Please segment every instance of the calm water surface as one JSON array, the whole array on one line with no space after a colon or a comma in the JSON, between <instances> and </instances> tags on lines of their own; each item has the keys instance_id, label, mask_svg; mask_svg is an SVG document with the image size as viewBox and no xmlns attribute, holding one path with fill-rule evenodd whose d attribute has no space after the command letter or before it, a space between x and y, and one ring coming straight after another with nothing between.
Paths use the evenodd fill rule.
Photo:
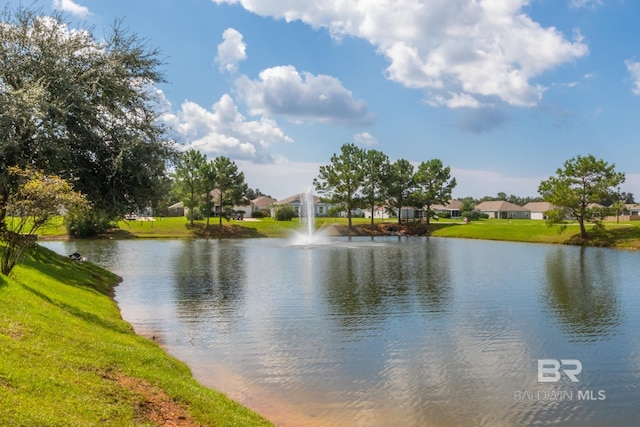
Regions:
<instances>
[{"instance_id":1,"label":"calm water surface","mask_svg":"<svg viewBox=\"0 0 640 427\"><path fill-rule=\"evenodd\" d=\"M124 277L115 293L124 318L140 333L157 337L169 352L188 363L201 383L222 391L282 426L515 426L522 425L603 426L640 426L640 252L451 239L389 237L341 239L316 247L295 246L283 239L240 240L47 242L43 245L66 255L76 251ZM538 382L538 359L577 359L583 365L575 383L561 372L559 382Z\"/></svg>"}]
</instances>

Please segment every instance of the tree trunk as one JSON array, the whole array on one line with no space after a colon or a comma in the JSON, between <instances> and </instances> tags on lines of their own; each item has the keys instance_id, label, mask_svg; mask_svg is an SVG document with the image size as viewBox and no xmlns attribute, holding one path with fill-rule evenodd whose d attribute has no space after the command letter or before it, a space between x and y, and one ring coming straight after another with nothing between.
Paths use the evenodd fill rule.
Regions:
<instances>
[{"instance_id":1,"label":"tree trunk","mask_svg":"<svg viewBox=\"0 0 640 427\"><path fill-rule=\"evenodd\" d=\"M219 205L219 227L222 228L223 207L223 203L222 190L220 190Z\"/></svg>"},{"instance_id":2,"label":"tree trunk","mask_svg":"<svg viewBox=\"0 0 640 427\"><path fill-rule=\"evenodd\" d=\"M588 235L584 224L584 217L581 216L577 218L580 226L581 237L584 239L588 239Z\"/></svg>"},{"instance_id":3,"label":"tree trunk","mask_svg":"<svg viewBox=\"0 0 640 427\"><path fill-rule=\"evenodd\" d=\"M374 226L374 212L375 206L373 203L371 206L371 227L373 230Z\"/></svg>"}]
</instances>

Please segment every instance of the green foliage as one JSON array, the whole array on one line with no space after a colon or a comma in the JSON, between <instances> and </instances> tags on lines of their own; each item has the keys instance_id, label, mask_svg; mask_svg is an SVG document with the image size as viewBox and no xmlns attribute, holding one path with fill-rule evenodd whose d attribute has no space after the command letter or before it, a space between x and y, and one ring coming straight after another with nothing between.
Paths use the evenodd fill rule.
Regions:
<instances>
[{"instance_id":1,"label":"green foliage","mask_svg":"<svg viewBox=\"0 0 640 427\"><path fill-rule=\"evenodd\" d=\"M399 159L391 165L386 187L387 199L390 207L397 211L398 215L398 222L401 223L401 215L402 207L405 206L406 200L411 192L414 190L414 167L407 159Z\"/></svg>"},{"instance_id":2,"label":"green foliage","mask_svg":"<svg viewBox=\"0 0 640 427\"><path fill-rule=\"evenodd\" d=\"M0 190L0 223L4 220L6 200L15 189L5 177L8 166L32 167L67 180L98 209L112 219L137 208L144 208L164 194L165 170L174 152L172 143L166 140L164 128L159 124L153 86L164 79L156 69L161 65L157 51L148 49L146 42L126 32L116 23L111 33L95 39L88 29L72 30L59 14L44 17L41 11L28 9L19 6L15 9L8 7L1 13L0 38L0 129Z\"/></svg>"},{"instance_id":3,"label":"green foliage","mask_svg":"<svg viewBox=\"0 0 640 427\"><path fill-rule=\"evenodd\" d=\"M214 159L211 164L212 171L215 181L214 187L217 191L217 197L214 198L217 206L224 212L231 210L234 205L240 205L249 203L244 194L247 194L248 187L245 181L244 173L239 171L235 162L224 156L219 156ZM219 225L222 226L222 215L219 221Z\"/></svg>"},{"instance_id":4,"label":"green foliage","mask_svg":"<svg viewBox=\"0 0 640 427\"><path fill-rule=\"evenodd\" d=\"M375 207L382 203L386 200L386 191L388 183L391 165L388 156L377 150L366 150L364 157L364 162L363 166L364 172L364 180L362 190L362 195L363 205L371 210L371 224L374 225L374 213Z\"/></svg>"},{"instance_id":5,"label":"green foliage","mask_svg":"<svg viewBox=\"0 0 640 427\"><path fill-rule=\"evenodd\" d=\"M65 225L69 236L80 238L84 238L95 237L106 233L114 226L114 222L105 215L94 209L82 211L65 216Z\"/></svg>"},{"instance_id":6,"label":"green foliage","mask_svg":"<svg viewBox=\"0 0 640 427\"><path fill-rule=\"evenodd\" d=\"M251 212L251 217L253 218L269 218L271 215L271 213L269 209L259 209L261 210Z\"/></svg>"},{"instance_id":7,"label":"green foliage","mask_svg":"<svg viewBox=\"0 0 640 427\"><path fill-rule=\"evenodd\" d=\"M64 211L72 213L79 212L88 208L88 204L82 195L74 191L69 183L57 176L49 175L29 169L23 170L11 166L7 172L9 177L17 184L17 190L10 195L6 203L6 207L11 216L8 228L0 230L0 235L6 246L0 257L0 272L5 275L9 274L19 260L22 254L35 240L37 230Z\"/></svg>"},{"instance_id":8,"label":"green foliage","mask_svg":"<svg viewBox=\"0 0 640 427\"><path fill-rule=\"evenodd\" d=\"M278 221L290 221L297 216L293 208L289 206L283 206L276 209L275 215L275 219Z\"/></svg>"},{"instance_id":9,"label":"green foliage","mask_svg":"<svg viewBox=\"0 0 640 427\"><path fill-rule=\"evenodd\" d=\"M334 154L331 159L331 164L320 166L318 177L314 179L314 185L317 191L323 194L332 203L342 206L348 215L349 228L352 228L352 211L361 206L362 200L359 192L365 181L365 160L366 152L352 143L342 145L340 154Z\"/></svg>"},{"instance_id":10,"label":"green foliage","mask_svg":"<svg viewBox=\"0 0 640 427\"><path fill-rule=\"evenodd\" d=\"M206 176L209 172L207 170L206 156L196 150L192 149L178 156L175 171L173 175L174 181L174 191L176 196L183 202L189 213L188 216L192 225L196 214L197 209L201 203L201 195L207 192L207 183Z\"/></svg>"},{"instance_id":11,"label":"green foliage","mask_svg":"<svg viewBox=\"0 0 640 427\"><path fill-rule=\"evenodd\" d=\"M600 222L603 211L593 205L604 199L616 194L617 188L625 179L624 173L617 172L613 164L609 165L606 161L597 159L592 155L578 156L566 161L563 168L558 169L555 176L541 182L538 190L544 199L577 220L580 226L582 239L588 238L585 222ZM557 217L551 216L551 224Z\"/></svg>"},{"instance_id":12,"label":"green foliage","mask_svg":"<svg viewBox=\"0 0 640 427\"><path fill-rule=\"evenodd\" d=\"M450 166L444 167L441 160L437 159L433 159L426 162L422 162L419 166L414 176L414 183L416 188L411 194L412 206L419 208L425 207L427 224L428 225L433 214L430 208L434 204L447 204L451 199L451 193L456 184L456 180L450 176Z\"/></svg>"}]
</instances>

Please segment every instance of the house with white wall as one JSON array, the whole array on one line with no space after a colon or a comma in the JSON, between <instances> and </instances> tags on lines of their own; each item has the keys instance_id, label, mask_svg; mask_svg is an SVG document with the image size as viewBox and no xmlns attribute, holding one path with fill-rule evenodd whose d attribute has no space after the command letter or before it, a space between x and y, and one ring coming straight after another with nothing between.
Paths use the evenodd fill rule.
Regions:
<instances>
[{"instance_id":1,"label":"house with white wall","mask_svg":"<svg viewBox=\"0 0 640 427\"><path fill-rule=\"evenodd\" d=\"M522 207L506 201L500 200L498 201L487 201L479 203L476 207L476 209L486 214L491 218L498 219L530 219L531 213L529 210Z\"/></svg>"}]
</instances>

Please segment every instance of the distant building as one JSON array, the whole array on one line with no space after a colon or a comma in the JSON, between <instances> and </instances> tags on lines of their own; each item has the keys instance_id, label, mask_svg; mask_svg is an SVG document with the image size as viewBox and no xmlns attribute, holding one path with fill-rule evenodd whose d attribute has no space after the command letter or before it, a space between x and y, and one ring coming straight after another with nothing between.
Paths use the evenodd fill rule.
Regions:
<instances>
[{"instance_id":1,"label":"distant building","mask_svg":"<svg viewBox=\"0 0 640 427\"><path fill-rule=\"evenodd\" d=\"M271 216L275 218L275 212L278 207L289 206L293 209L297 216L300 216L301 210L304 203L305 193L300 193L295 195L294 195L276 202L271 205ZM315 217L327 217L329 211L333 205L321 201L320 197L313 195L314 211Z\"/></svg>"},{"instance_id":2,"label":"distant building","mask_svg":"<svg viewBox=\"0 0 640 427\"><path fill-rule=\"evenodd\" d=\"M491 218L498 219L529 219L532 213L527 209L509 202L500 200L502 201L487 201L479 203L476 207L476 209L486 214Z\"/></svg>"},{"instance_id":3,"label":"distant building","mask_svg":"<svg viewBox=\"0 0 640 427\"><path fill-rule=\"evenodd\" d=\"M436 215L441 215L444 213L448 213L451 218L461 218L461 211L464 204L459 200L451 200L450 202L444 205L432 205L430 210L435 211Z\"/></svg>"},{"instance_id":4,"label":"distant building","mask_svg":"<svg viewBox=\"0 0 640 427\"><path fill-rule=\"evenodd\" d=\"M548 202L531 202L522 207L529 210L531 214L531 219L544 220L548 219L547 212L556 209L554 205Z\"/></svg>"},{"instance_id":5,"label":"distant building","mask_svg":"<svg viewBox=\"0 0 640 427\"><path fill-rule=\"evenodd\" d=\"M251 201L252 209L252 213L257 211L270 209L272 205L278 201L272 197L266 196L259 196Z\"/></svg>"}]
</instances>

